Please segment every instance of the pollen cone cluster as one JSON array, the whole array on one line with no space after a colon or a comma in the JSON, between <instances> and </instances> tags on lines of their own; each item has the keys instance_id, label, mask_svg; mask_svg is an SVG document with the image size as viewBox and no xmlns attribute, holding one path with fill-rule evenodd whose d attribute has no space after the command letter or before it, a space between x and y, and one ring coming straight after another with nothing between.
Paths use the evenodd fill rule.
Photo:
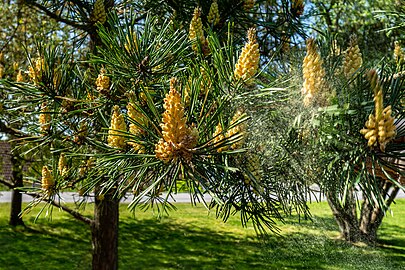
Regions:
<instances>
[{"instance_id":1,"label":"pollen cone cluster","mask_svg":"<svg viewBox=\"0 0 405 270\"><path fill-rule=\"evenodd\" d=\"M87 160L88 161L83 160L81 165L79 169L79 175L81 176L85 176L86 173L94 167L96 159L93 157L92 157Z\"/></svg>"},{"instance_id":2,"label":"pollen cone cluster","mask_svg":"<svg viewBox=\"0 0 405 270\"><path fill-rule=\"evenodd\" d=\"M258 69L259 65L260 52L259 51L259 46L256 40L256 31L253 27L248 30L248 43L246 43L243 49L236 65L235 64L234 76L238 79L247 80L253 77L256 73Z\"/></svg>"},{"instance_id":3,"label":"pollen cone cluster","mask_svg":"<svg viewBox=\"0 0 405 270\"><path fill-rule=\"evenodd\" d=\"M187 161L190 161L192 157L192 150L196 145L198 141L198 130L194 127L188 127L186 123L186 118L184 114L184 107L181 101L181 97L179 93L175 88L176 83L176 79L172 78L170 82L170 90L164 100L164 107L165 111L163 115L161 126L162 130L162 137L156 145L155 149L156 157L166 163L181 157Z\"/></svg>"},{"instance_id":4,"label":"pollen cone cluster","mask_svg":"<svg viewBox=\"0 0 405 270\"><path fill-rule=\"evenodd\" d=\"M243 8L247 11L251 10L254 6L255 4L255 0L244 0L243 3Z\"/></svg>"},{"instance_id":5,"label":"pollen cone cluster","mask_svg":"<svg viewBox=\"0 0 405 270\"><path fill-rule=\"evenodd\" d=\"M136 107L133 103L128 103L127 108L128 117L140 124L138 126L137 124L131 123L129 126L129 132L135 136L139 136L144 133L144 130L139 126L140 125L145 126L147 122L144 116ZM128 143L136 152L141 153L145 153L145 150L143 145L136 142L129 142Z\"/></svg>"},{"instance_id":6,"label":"pollen cone cluster","mask_svg":"<svg viewBox=\"0 0 405 270\"><path fill-rule=\"evenodd\" d=\"M220 21L220 17L217 0L213 0L213 1L210 7L209 13L207 17L208 23L214 26L218 24Z\"/></svg>"},{"instance_id":7,"label":"pollen cone cluster","mask_svg":"<svg viewBox=\"0 0 405 270\"><path fill-rule=\"evenodd\" d=\"M364 135L365 139L368 140L368 147L375 147L379 145L380 150L384 152L387 144L396 136L396 127L394 123L394 119L391 115L392 113L392 109L390 105L383 109L383 95L381 86L379 81L378 76L375 70L371 70L368 75L372 86L374 90L375 114L370 114L368 119L365 124L366 128L361 129L360 133Z\"/></svg>"},{"instance_id":8,"label":"pollen cone cluster","mask_svg":"<svg viewBox=\"0 0 405 270\"><path fill-rule=\"evenodd\" d=\"M323 95L328 91L327 84L325 80L325 75L326 73L322 65L323 61L321 57L317 51L317 48L314 39L311 38L307 40L307 53L303 61L303 76L304 80L303 87L301 92L304 97L303 101L305 106L309 106L311 104L315 101L322 103L325 98Z\"/></svg>"},{"instance_id":9,"label":"pollen cone cluster","mask_svg":"<svg viewBox=\"0 0 405 270\"><path fill-rule=\"evenodd\" d=\"M41 113L39 116L39 118L40 130L42 134L46 134L50 129L51 116L48 112L47 104L44 101L41 106Z\"/></svg>"},{"instance_id":10,"label":"pollen cone cluster","mask_svg":"<svg viewBox=\"0 0 405 270\"><path fill-rule=\"evenodd\" d=\"M104 0L96 0L96 2L95 2L91 16L91 21L96 22L94 23L100 22L98 23L104 24L106 20L107 17L105 8L104 4Z\"/></svg>"},{"instance_id":11,"label":"pollen cone cluster","mask_svg":"<svg viewBox=\"0 0 405 270\"><path fill-rule=\"evenodd\" d=\"M304 11L304 1L302 0L293 0L292 3L291 9L292 13L295 17L298 17L302 15Z\"/></svg>"},{"instance_id":12,"label":"pollen cone cluster","mask_svg":"<svg viewBox=\"0 0 405 270\"><path fill-rule=\"evenodd\" d=\"M208 50L208 44L206 39L204 35L202 23L200 16L201 14L201 9L197 7L197 8L194 9L193 17L190 23L189 34L189 39L194 42L193 43L192 47L195 52L199 51L198 50L197 42L201 45L202 49L204 52Z\"/></svg>"},{"instance_id":13,"label":"pollen cone cluster","mask_svg":"<svg viewBox=\"0 0 405 270\"><path fill-rule=\"evenodd\" d=\"M206 68L200 67L201 78L200 89L201 90L200 95L205 95L208 93L212 86L212 83L210 78L205 69Z\"/></svg>"},{"instance_id":14,"label":"pollen cone cluster","mask_svg":"<svg viewBox=\"0 0 405 270\"><path fill-rule=\"evenodd\" d=\"M24 77L22 71L23 70L19 70L17 75L16 78L16 82L23 82L24 81Z\"/></svg>"},{"instance_id":15,"label":"pollen cone cluster","mask_svg":"<svg viewBox=\"0 0 405 270\"><path fill-rule=\"evenodd\" d=\"M49 170L47 166L43 166L42 170L42 174L41 185L43 191L49 195L50 194L51 194L54 183L53 177L50 170Z\"/></svg>"},{"instance_id":16,"label":"pollen cone cluster","mask_svg":"<svg viewBox=\"0 0 405 270\"><path fill-rule=\"evenodd\" d=\"M260 180L262 176L262 173L260 159L258 155L253 153L248 153L246 157L246 162L245 164L246 168L250 173L256 180ZM252 181L251 180L249 176L250 175L244 174L245 182L247 184L248 184Z\"/></svg>"},{"instance_id":17,"label":"pollen cone cluster","mask_svg":"<svg viewBox=\"0 0 405 270\"><path fill-rule=\"evenodd\" d=\"M61 153L59 158L58 165L58 170L59 174L63 176L67 175L68 169L67 161L64 153Z\"/></svg>"},{"instance_id":18,"label":"pollen cone cluster","mask_svg":"<svg viewBox=\"0 0 405 270\"><path fill-rule=\"evenodd\" d=\"M102 69L101 67L100 72L96 80L96 86L98 91L102 94L104 94L108 92L109 91L110 83L110 79L106 74L107 71L103 68Z\"/></svg>"},{"instance_id":19,"label":"pollen cone cluster","mask_svg":"<svg viewBox=\"0 0 405 270\"><path fill-rule=\"evenodd\" d=\"M107 141L108 141L108 145L115 148L125 148L126 144L124 134L121 132L126 132L127 129L126 126L124 118L120 111L119 106L115 105L113 108L113 112L111 120L111 124L110 128L108 132L108 136Z\"/></svg>"},{"instance_id":20,"label":"pollen cone cluster","mask_svg":"<svg viewBox=\"0 0 405 270\"><path fill-rule=\"evenodd\" d=\"M222 123L218 123L218 125L217 125L213 135L213 140L214 146L219 146L217 145L223 143L224 138L225 140L225 135L223 134L223 130L221 124ZM218 153L225 151L228 148L224 146L225 147L219 147L217 150Z\"/></svg>"},{"instance_id":21,"label":"pollen cone cluster","mask_svg":"<svg viewBox=\"0 0 405 270\"><path fill-rule=\"evenodd\" d=\"M242 138L236 142L235 142L229 147L234 150L239 149L243 146L243 145L247 130L247 123L243 122L229 129L226 133L226 137L229 138L233 136L242 135ZM234 125L240 118L244 116L244 114L242 110L237 110L232 119L230 123L230 126Z\"/></svg>"},{"instance_id":22,"label":"pollen cone cluster","mask_svg":"<svg viewBox=\"0 0 405 270\"><path fill-rule=\"evenodd\" d=\"M40 57L38 58L37 58L33 61L31 66L29 68L29 76L34 85L38 85L39 83L42 79L43 72L45 64L44 59Z\"/></svg>"},{"instance_id":23,"label":"pollen cone cluster","mask_svg":"<svg viewBox=\"0 0 405 270\"><path fill-rule=\"evenodd\" d=\"M344 54L343 71L344 74L346 78L350 78L355 72L355 71L361 67L362 63L362 55L358 46L356 37L352 36L350 40L349 46L345 52Z\"/></svg>"},{"instance_id":24,"label":"pollen cone cluster","mask_svg":"<svg viewBox=\"0 0 405 270\"><path fill-rule=\"evenodd\" d=\"M404 52L403 51L398 41L395 42L394 53L394 58L397 64L400 64L404 62L405 58Z\"/></svg>"}]
</instances>

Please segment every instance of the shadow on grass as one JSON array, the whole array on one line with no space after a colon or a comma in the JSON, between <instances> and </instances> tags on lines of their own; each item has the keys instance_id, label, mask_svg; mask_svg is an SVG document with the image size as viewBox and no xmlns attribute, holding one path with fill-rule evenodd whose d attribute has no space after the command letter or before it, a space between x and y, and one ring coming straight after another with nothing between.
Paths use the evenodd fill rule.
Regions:
<instances>
[{"instance_id":1,"label":"shadow on grass","mask_svg":"<svg viewBox=\"0 0 405 270\"><path fill-rule=\"evenodd\" d=\"M66 219L55 222L40 221L36 224L30 225L26 227L21 226L14 228L9 227L5 222L0 222L0 245L1 249L0 262L0 269L8 270L41 269L89 269L89 263L91 259L91 246L89 236L90 231L87 226L83 226L82 224L73 220Z\"/></svg>"},{"instance_id":2,"label":"shadow on grass","mask_svg":"<svg viewBox=\"0 0 405 270\"><path fill-rule=\"evenodd\" d=\"M388 252L393 252L397 253L396 259L404 261L403 269L405 269L405 228L390 224L392 225L386 226L382 226L382 228L378 231L378 235L379 239L378 243L380 247Z\"/></svg>"},{"instance_id":3,"label":"shadow on grass","mask_svg":"<svg viewBox=\"0 0 405 270\"><path fill-rule=\"evenodd\" d=\"M259 241L251 238L245 238L229 233L220 233L189 225L177 225L172 222L157 223L153 220L133 221L127 220L121 224L121 238L120 249L122 269L363 269L405 269L405 259L393 250L388 251L380 248L349 244L342 240L335 239L321 232L336 227L333 218L316 218L315 224L309 222L301 227L304 232L295 232L287 233L282 236L270 236L263 241ZM128 237L135 241L127 241ZM306 230L308 226L312 230Z\"/></svg>"},{"instance_id":4,"label":"shadow on grass","mask_svg":"<svg viewBox=\"0 0 405 270\"><path fill-rule=\"evenodd\" d=\"M367 269L371 270L382 269L405 269L405 258L394 250L385 250L380 248L367 246L359 244L351 244L339 239L329 237L322 234L317 234L305 232L293 232L284 236L285 241L277 241L277 238L272 238L272 241L268 241L268 253L267 257L269 261L273 261L275 269L285 269L286 265L288 269Z\"/></svg>"},{"instance_id":5,"label":"shadow on grass","mask_svg":"<svg viewBox=\"0 0 405 270\"><path fill-rule=\"evenodd\" d=\"M262 242L253 237L241 235L230 230L215 230L215 226L210 225L212 229L201 225L197 226L190 222L181 225L176 219L169 217L160 222L153 219L134 219L126 217L121 219L119 241L120 269L198 269L339 269L405 269L405 258L398 251L404 243L404 239L384 239L388 247L378 248L350 245L343 241L331 238L328 234L334 223L333 218L317 217L311 222L303 222L299 225L294 222L287 221L287 225L293 228L284 232L282 236L269 236ZM0 219L0 269L14 270L27 269L90 269L91 255L90 231L87 226L69 218L62 217L51 221L41 220L27 228L12 229L7 226L4 218ZM387 226L381 234L386 235L394 230L397 234L400 228Z\"/></svg>"},{"instance_id":6,"label":"shadow on grass","mask_svg":"<svg viewBox=\"0 0 405 270\"><path fill-rule=\"evenodd\" d=\"M220 233L204 228L194 227L190 224L184 225L180 225L170 222L170 218L165 218L165 221L160 223L153 220L134 221L126 220L120 224L120 243L121 265L123 269L269 269L271 263L266 260L262 253L263 247L261 243L253 239L239 237L231 233ZM132 242L127 240L132 238Z\"/></svg>"},{"instance_id":7,"label":"shadow on grass","mask_svg":"<svg viewBox=\"0 0 405 270\"><path fill-rule=\"evenodd\" d=\"M309 229L316 230L322 229L322 231L337 232L339 229L337 224L331 215L330 217L324 216L314 216L310 218L312 219L302 219L299 221L297 217L293 216L294 217L287 217L284 222L285 225L291 225Z\"/></svg>"}]
</instances>

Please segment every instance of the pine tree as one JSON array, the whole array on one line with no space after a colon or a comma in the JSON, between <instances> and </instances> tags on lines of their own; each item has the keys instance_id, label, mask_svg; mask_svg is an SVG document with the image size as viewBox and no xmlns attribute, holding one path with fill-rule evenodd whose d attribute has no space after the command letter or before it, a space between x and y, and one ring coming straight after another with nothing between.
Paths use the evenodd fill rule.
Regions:
<instances>
[{"instance_id":1,"label":"pine tree","mask_svg":"<svg viewBox=\"0 0 405 270\"><path fill-rule=\"evenodd\" d=\"M73 51L59 46L38 46L38 56L30 56L30 81L26 83L3 80L1 89L13 97L6 103L9 108L24 105L35 122L31 122L24 142L32 145L30 152L43 151L51 157L43 162L43 176L36 178L41 187L25 189L37 194L36 199L27 210L42 201L48 202L47 208L56 205L92 227L93 269L117 269L118 223L118 207L120 199L129 192L136 193L129 209L134 209L139 205L156 207L161 214L172 207L167 199L177 190L178 180L186 181L194 200L201 199L204 193L211 194L213 199L208 207L216 210L217 216L225 220L239 212L243 226L251 221L259 233L265 233L267 229L276 230L275 219L281 219L280 203L306 211L305 200L296 198L304 195L296 190L287 199L278 195L286 193L281 187L277 190L272 187L274 180L271 176L259 177L260 165L264 162L259 154L250 161L244 161L242 153L255 146L248 136L250 112L246 112L239 96L246 91L245 99L250 97L251 88L263 88L267 85L255 77L259 64L259 45L265 53L273 49L267 39L255 41L251 33L247 42L254 47L248 73L249 85L234 76L237 56L248 52L237 53L247 33L246 27L262 21L250 15L254 11L262 10L255 2L249 3L249 9L241 2L229 12L224 9L229 5L228 1L217 1L220 20L216 25L208 24L210 1L198 8L189 1L171 2L155 9L150 8L155 2L136 3L135 10L105 1L85 2L75 1L63 8L50 2L30 1L26 3L82 33L75 39L80 49L88 44L89 55L75 55ZM95 196L94 218L90 219L55 202L59 193L70 188L79 189L83 198ZM201 21L189 28L195 9ZM199 35L190 39L189 30L198 27ZM266 30L276 29L278 25L269 25Z\"/></svg>"},{"instance_id":2,"label":"pine tree","mask_svg":"<svg viewBox=\"0 0 405 270\"><path fill-rule=\"evenodd\" d=\"M404 113L404 105L401 101L405 93L401 85L403 77L397 75L395 61L384 63L379 73L374 69L365 70L366 62L362 60L360 50L352 38L349 48L344 55L337 55L330 49L332 42L324 39L322 53L307 53L302 67L304 75L304 96L299 97L301 104L295 104L301 112L297 112L290 108L296 115L291 117L296 122L292 124L290 141L293 147L300 147L299 157L308 169L302 172L308 182L318 184L325 195L339 228L343 239L354 242L361 241L374 244L377 240L377 231L385 214L400 189L404 189L404 147L403 140L405 127L403 123ZM320 82L314 74L322 73L323 81L327 81L332 94L327 103L306 104L306 97L313 86ZM362 193L363 201L359 200L358 193ZM317 91L323 89L318 86Z\"/></svg>"},{"instance_id":3,"label":"pine tree","mask_svg":"<svg viewBox=\"0 0 405 270\"><path fill-rule=\"evenodd\" d=\"M35 42L49 39L53 36L53 42L60 43L69 35L66 28L54 21L48 19L47 16L35 11L19 2L4 1L0 6L0 12L3 16L0 25L0 78L22 82L28 79L26 70L28 65L27 53L35 53ZM23 109L19 110L10 110L3 101L8 99L7 95L0 90L0 138L12 146L13 151L6 155L10 157L13 169L13 175L9 182L0 177L0 183L12 190L12 196L10 218L9 224L13 226L23 225L23 220L20 214L22 207L22 195L19 190L23 185L23 178L29 176L30 172L21 171L21 168L27 168L34 158L30 155L23 155L24 150L19 151L16 147L18 140L25 135L20 131L27 127L24 123L32 121L24 117ZM33 31L36 35L32 35ZM54 34L58 31L58 35Z\"/></svg>"}]
</instances>

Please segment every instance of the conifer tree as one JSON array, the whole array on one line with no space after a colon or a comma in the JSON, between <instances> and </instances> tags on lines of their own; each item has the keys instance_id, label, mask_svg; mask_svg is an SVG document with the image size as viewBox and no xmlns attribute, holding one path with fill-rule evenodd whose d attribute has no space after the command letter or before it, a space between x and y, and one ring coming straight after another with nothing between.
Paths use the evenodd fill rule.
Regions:
<instances>
[{"instance_id":1,"label":"conifer tree","mask_svg":"<svg viewBox=\"0 0 405 270\"><path fill-rule=\"evenodd\" d=\"M260 152L253 153L257 145L249 136L250 124L255 125L254 111L245 105L246 100L258 97L275 98L267 88L268 84L259 80L260 51L264 62L268 59L270 51L278 46L268 41L279 36L277 25L284 25L289 17L285 13L284 21L266 25L257 16L269 16L261 8L275 11L278 3L262 4L252 1L242 1L228 11L229 1L217 1L220 20L215 24L207 22L212 1L206 1L198 8L193 1L166 2L160 7L152 8L156 1L135 2L130 5L99 0L94 2L80 1L69 2L39 1L27 1L28 5L43 12L50 17L81 32L75 39L80 49L88 43L88 55L75 55L72 51L56 45L38 47L38 56L30 55L29 82L2 81L2 90L11 98L6 102L9 109L23 105L35 121L24 132L25 142L31 145L29 152L42 151L50 157L41 164L40 175L33 181L41 184L25 190L37 198L27 210L42 201L48 202L47 207L58 206L91 227L93 247L93 269L118 269L118 206L121 198L131 192L135 194L129 208L134 209L139 205L157 207L160 214L171 208L168 198L179 189L179 182L186 183L193 202L200 201L207 192L213 199L206 207L216 210L216 215L226 221L230 215L240 214L243 226L251 221L259 233L265 233L267 229L276 230L275 219L282 217L282 211L295 209L306 214L304 184L297 180L292 191L289 186L275 186L276 177L266 172L264 154ZM83 217L79 212L58 203L59 193L71 188L79 190L84 202L91 197L95 199L94 218ZM291 25L299 25L297 12L291 19ZM244 50L239 52L247 35L248 39ZM248 28L256 25L258 34ZM291 13L291 6L287 5L285 10ZM278 19L283 14L277 11ZM85 61L77 61L80 56Z\"/></svg>"},{"instance_id":2,"label":"conifer tree","mask_svg":"<svg viewBox=\"0 0 405 270\"><path fill-rule=\"evenodd\" d=\"M405 173L404 168L405 160L404 156L405 146L403 142L405 133L404 116L404 90L402 84L404 78L394 58L392 62L386 62L379 73L363 58L360 49L352 37L348 42L348 48L344 54L336 54L329 46L333 42L324 40L322 47L312 39L307 44L307 53L302 64L303 86L302 96L297 96L298 103L293 115L294 122L290 124L290 142L293 147L301 147L298 158L302 159L307 169L301 173L309 182L318 184L325 195L338 225L343 239L353 242L361 241L374 244L377 240L377 231L383 219L399 190L404 190ZM309 94L316 102L308 103ZM329 86L319 86L326 82ZM322 98L322 102L318 102L321 96L328 98ZM316 51L314 46L322 49ZM362 202L358 197L362 194Z\"/></svg>"},{"instance_id":3,"label":"conifer tree","mask_svg":"<svg viewBox=\"0 0 405 270\"><path fill-rule=\"evenodd\" d=\"M0 24L0 79L7 79L22 82L28 79L28 74L25 72L28 65L27 52L31 53L35 51L35 42L52 38L54 43L63 43L63 41L69 34L66 28L53 21L49 21L45 15L35 11L19 2L15 3L8 1L3 1L0 6L0 13L3 14ZM28 175L20 168L26 168L34 159L32 156L22 155L25 150L19 151L16 147L16 141L25 135L20 131L26 127L25 123L30 121L24 115L21 110L10 110L3 102L8 99L4 93L0 91L0 139L5 141L5 145L10 145L12 151L5 156L5 159L9 159L12 165L12 175L11 179L4 179L0 176L0 183L11 189L12 195L10 217L9 224L13 226L24 224L20 214L22 207L22 195L18 189L23 186L23 177Z\"/></svg>"}]
</instances>

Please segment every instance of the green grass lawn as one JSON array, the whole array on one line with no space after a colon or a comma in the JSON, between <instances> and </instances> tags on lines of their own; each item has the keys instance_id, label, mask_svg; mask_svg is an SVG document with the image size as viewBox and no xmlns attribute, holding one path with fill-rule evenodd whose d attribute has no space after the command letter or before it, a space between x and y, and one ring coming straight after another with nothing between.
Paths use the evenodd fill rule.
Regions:
<instances>
[{"instance_id":1,"label":"green grass lawn","mask_svg":"<svg viewBox=\"0 0 405 270\"><path fill-rule=\"evenodd\" d=\"M338 235L337 228L326 203L312 204L313 221L303 220L299 224L297 218L288 218L285 224L280 224L281 235L272 235L265 240L258 240L252 227L242 228L237 218L231 218L227 224L215 219L214 213L209 214L202 206L194 207L187 204L176 204L178 210L158 222L150 212L137 211L135 218L122 204L120 222L119 263L120 269L336 269L405 269L405 200L401 199L393 207L394 216L390 215L386 217L379 233L381 244L375 248L362 245L351 245L337 239ZM34 269L90 269L91 257L91 245L89 228L54 208L52 220L42 217L34 224L35 212L25 217L27 228L21 227L12 230L7 224L9 204L0 204L0 269L14 270Z\"/></svg>"}]
</instances>

